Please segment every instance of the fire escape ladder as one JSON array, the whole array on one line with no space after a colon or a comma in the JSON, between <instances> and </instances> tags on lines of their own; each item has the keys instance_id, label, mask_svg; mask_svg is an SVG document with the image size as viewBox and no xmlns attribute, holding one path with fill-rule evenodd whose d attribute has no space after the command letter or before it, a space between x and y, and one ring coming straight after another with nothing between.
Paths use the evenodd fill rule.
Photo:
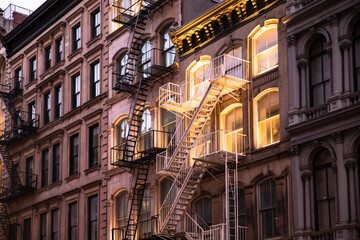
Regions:
<instances>
[{"instance_id":1,"label":"fire escape ladder","mask_svg":"<svg viewBox=\"0 0 360 240\"><path fill-rule=\"evenodd\" d=\"M5 203L0 203L0 220L1 226L0 237L1 240L10 240L10 220L7 211Z\"/></svg>"},{"instance_id":2,"label":"fire escape ladder","mask_svg":"<svg viewBox=\"0 0 360 240\"><path fill-rule=\"evenodd\" d=\"M238 179L237 162L228 162L226 158L225 174L226 188L226 217L227 235L229 240L234 240L239 239L239 232L238 225L239 227L238 218Z\"/></svg>"},{"instance_id":3,"label":"fire escape ladder","mask_svg":"<svg viewBox=\"0 0 360 240\"><path fill-rule=\"evenodd\" d=\"M0 145L0 151L2 155L4 163L10 178L11 178L11 189L15 189L21 186L21 182L20 177L17 170L15 165L13 161L9 150L7 145L1 144Z\"/></svg>"},{"instance_id":4,"label":"fire escape ladder","mask_svg":"<svg viewBox=\"0 0 360 240\"><path fill-rule=\"evenodd\" d=\"M128 223L126 229L125 235L125 239L130 240L136 239L135 238L135 237L139 220L144 194L145 192L146 184L148 173L150 166L150 161L145 162L147 163L140 164L138 165L137 170L137 174L133 191L132 201L131 204L130 211L128 219Z\"/></svg>"}]
</instances>

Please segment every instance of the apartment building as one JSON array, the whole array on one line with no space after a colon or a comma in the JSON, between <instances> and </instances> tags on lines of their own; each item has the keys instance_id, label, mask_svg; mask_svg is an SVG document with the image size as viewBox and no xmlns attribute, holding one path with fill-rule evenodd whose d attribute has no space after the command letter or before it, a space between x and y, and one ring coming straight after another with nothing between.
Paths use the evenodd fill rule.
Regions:
<instances>
[{"instance_id":1,"label":"apartment building","mask_svg":"<svg viewBox=\"0 0 360 240\"><path fill-rule=\"evenodd\" d=\"M106 239L106 216L104 212L106 205L106 196L103 187L103 172L107 167L107 113L104 107L108 92L108 77L102 69L107 69L107 53L105 41L108 24L107 18L108 6L104 1L70 1L48 0L1 40L7 51L7 62L4 72L4 80L1 84L0 96L6 107L5 125L1 129L2 180L0 198L1 239Z\"/></svg>"},{"instance_id":2,"label":"apartment building","mask_svg":"<svg viewBox=\"0 0 360 240\"><path fill-rule=\"evenodd\" d=\"M281 20L286 14L285 1L203 1L193 4L189 1L116 1L111 5L114 31L109 35L109 72L113 77L111 86L114 91L109 90L108 126L109 170L106 174L108 190L108 232L112 239L148 239L152 236L156 239L281 239L291 237L291 200L290 137L285 129L288 125L288 70L286 28Z\"/></svg>"},{"instance_id":3,"label":"apartment building","mask_svg":"<svg viewBox=\"0 0 360 240\"><path fill-rule=\"evenodd\" d=\"M359 78L359 44L360 22L359 1L323 1L287 1L286 5L287 9L286 16L283 20L287 28L289 79L289 110L288 114L289 122L287 129L290 135L291 149L291 160L293 219L294 239L359 239L359 218L360 214L359 189L359 162L360 144Z\"/></svg>"}]
</instances>

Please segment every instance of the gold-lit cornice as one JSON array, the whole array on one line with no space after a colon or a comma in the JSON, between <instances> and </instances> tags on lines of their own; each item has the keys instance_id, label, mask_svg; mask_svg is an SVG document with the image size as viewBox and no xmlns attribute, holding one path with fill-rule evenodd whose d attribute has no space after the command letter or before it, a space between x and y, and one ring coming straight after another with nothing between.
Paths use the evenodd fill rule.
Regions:
<instances>
[{"instance_id":1,"label":"gold-lit cornice","mask_svg":"<svg viewBox=\"0 0 360 240\"><path fill-rule=\"evenodd\" d=\"M282 0L227 0L215 6L202 15L177 30L170 30L169 33L171 39L180 57L187 55L194 51L194 49L204 45L213 39L222 32L233 26L235 24L246 21L258 15L260 11L271 7Z\"/></svg>"}]
</instances>

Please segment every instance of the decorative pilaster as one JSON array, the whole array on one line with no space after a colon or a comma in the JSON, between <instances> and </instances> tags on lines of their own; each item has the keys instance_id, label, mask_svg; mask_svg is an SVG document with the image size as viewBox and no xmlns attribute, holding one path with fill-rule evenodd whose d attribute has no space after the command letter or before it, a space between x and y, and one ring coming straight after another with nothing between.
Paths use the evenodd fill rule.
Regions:
<instances>
[{"instance_id":1,"label":"decorative pilaster","mask_svg":"<svg viewBox=\"0 0 360 240\"><path fill-rule=\"evenodd\" d=\"M343 55L344 71L344 92L346 93L350 93L350 87L351 83L349 82L351 81L349 75L350 71L349 52L349 50L352 45L352 41L350 37L348 36L343 36L339 38L340 44L340 46L343 51Z\"/></svg>"},{"instance_id":2,"label":"decorative pilaster","mask_svg":"<svg viewBox=\"0 0 360 240\"><path fill-rule=\"evenodd\" d=\"M355 175L355 171L357 163L357 158L354 156L350 155L344 157L345 159L345 165L348 171L349 192L350 212L350 219L351 223L356 223L357 221L357 209L355 191L356 193L355 184L355 180L356 182Z\"/></svg>"},{"instance_id":3,"label":"decorative pilaster","mask_svg":"<svg viewBox=\"0 0 360 240\"><path fill-rule=\"evenodd\" d=\"M305 167L307 168L302 168L301 176L304 181L305 193L305 198L304 196L305 202L305 230L310 231L311 229L311 195L310 191L311 187L310 188L311 181L313 174L312 168L310 167Z\"/></svg>"},{"instance_id":4,"label":"decorative pilaster","mask_svg":"<svg viewBox=\"0 0 360 240\"><path fill-rule=\"evenodd\" d=\"M299 81L298 70L296 64L296 43L297 45L296 39L294 35L292 35L287 38L288 50L288 55L289 77L289 86L290 100L289 98L290 106L290 111L293 110L298 110L300 107L300 85Z\"/></svg>"},{"instance_id":5,"label":"decorative pilaster","mask_svg":"<svg viewBox=\"0 0 360 240\"><path fill-rule=\"evenodd\" d=\"M301 109L305 109L307 108L306 93L307 93L306 88L306 82L307 76L306 78L307 71L307 67L309 63L308 61L308 57L304 56L302 56L298 62L298 64L297 64L300 69L301 73L301 82L300 86L302 91L301 92Z\"/></svg>"},{"instance_id":6,"label":"decorative pilaster","mask_svg":"<svg viewBox=\"0 0 360 240\"><path fill-rule=\"evenodd\" d=\"M342 58L338 40L339 35L338 30L339 26L338 17L339 16L333 15L328 18L328 20L331 25L332 29L331 33L333 41L332 42L332 71L333 75L332 79L333 91L333 96L337 96L341 94L342 92L342 79L341 62L338 60Z\"/></svg>"}]
</instances>

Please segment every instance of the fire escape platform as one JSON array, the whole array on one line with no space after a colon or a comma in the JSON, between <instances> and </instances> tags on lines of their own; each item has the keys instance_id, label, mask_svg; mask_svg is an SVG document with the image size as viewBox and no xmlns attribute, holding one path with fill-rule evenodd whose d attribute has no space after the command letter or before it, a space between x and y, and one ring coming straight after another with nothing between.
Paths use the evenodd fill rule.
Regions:
<instances>
[{"instance_id":1,"label":"fire escape platform","mask_svg":"<svg viewBox=\"0 0 360 240\"><path fill-rule=\"evenodd\" d=\"M236 157L241 158L245 157L245 155L243 154L237 154L233 152L229 152L224 150L220 150L215 152L213 152L193 159L202 162L223 166L226 162L226 158L228 162L234 162L236 161Z\"/></svg>"}]
</instances>

